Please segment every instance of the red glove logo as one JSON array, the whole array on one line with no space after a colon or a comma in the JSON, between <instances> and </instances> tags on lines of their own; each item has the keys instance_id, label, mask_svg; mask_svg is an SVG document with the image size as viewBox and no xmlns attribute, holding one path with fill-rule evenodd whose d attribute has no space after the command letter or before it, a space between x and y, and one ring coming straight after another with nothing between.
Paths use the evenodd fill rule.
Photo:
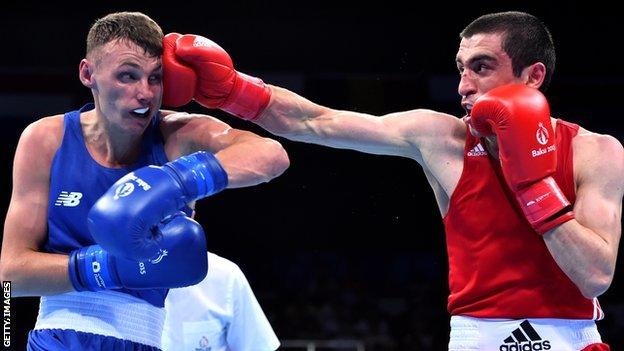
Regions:
<instances>
[{"instance_id":1,"label":"red glove logo","mask_svg":"<svg viewBox=\"0 0 624 351\"><path fill-rule=\"evenodd\" d=\"M193 47L200 47L213 48L217 47L220 48L212 41L204 37L199 36L195 36L195 38L193 42Z\"/></svg>"},{"instance_id":2,"label":"red glove logo","mask_svg":"<svg viewBox=\"0 0 624 351\"><path fill-rule=\"evenodd\" d=\"M538 128L536 132L536 138L539 144L544 145L548 144L548 136L549 138L548 130L542 125L544 124L540 122L538 125Z\"/></svg>"}]
</instances>

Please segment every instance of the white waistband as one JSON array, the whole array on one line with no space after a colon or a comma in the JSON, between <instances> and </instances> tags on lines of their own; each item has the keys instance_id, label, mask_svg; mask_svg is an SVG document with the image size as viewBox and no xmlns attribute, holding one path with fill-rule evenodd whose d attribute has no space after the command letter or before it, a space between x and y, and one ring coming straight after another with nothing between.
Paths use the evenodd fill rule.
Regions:
<instances>
[{"instance_id":1,"label":"white waistband","mask_svg":"<svg viewBox=\"0 0 624 351\"><path fill-rule=\"evenodd\" d=\"M590 320L557 319L545 318L512 320L504 319L485 319L462 316L452 316L449 347L449 351L488 350L523 350L528 346L532 350L538 349L564 351L578 351L589 345L602 342L594 321ZM538 343L542 348L536 348Z\"/></svg>"},{"instance_id":2,"label":"white waistband","mask_svg":"<svg viewBox=\"0 0 624 351\"><path fill-rule=\"evenodd\" d=\"M68 329L118 338L160 348L165 313L163 308L156 307L136 297L123 293L112 291L102 291L98 292L72 292L58 295L41 297L39 312L36 324L34 329Z\"/></svg>"}]
</instances>

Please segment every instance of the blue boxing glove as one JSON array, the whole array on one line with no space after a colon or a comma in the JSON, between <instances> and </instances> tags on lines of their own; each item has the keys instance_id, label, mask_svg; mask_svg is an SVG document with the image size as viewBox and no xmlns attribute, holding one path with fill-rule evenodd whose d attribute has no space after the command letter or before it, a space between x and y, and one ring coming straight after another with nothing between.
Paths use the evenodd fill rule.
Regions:
<instances>
[{"instance_id":1,"label":"blue boxing glove","mask_svg":"<svg viewBox=\"0 0 624 351\"><path fill-rule=\"evenodd\" d=\"M175 288L197 284L206 277L208 267L206 256L207 249L204 231L198 223L180 212L175 214L159 224L154 230L154 234L161 247L158 256L151 260L137 261L113 256L98 245L87 246L71 252L69 260L69 274L72 285L78 291L96 291L108 289L128 288L133 289L166 288Z\"/></svg>"},{"instance_id":2,"label":"blue boxing glove","mask_svg":"<svg viewBox=\"0 0 624 351\"><path fill-rule=\"evenodd\" d=\"M130 173L118 180L94 205L90 210L87 218L89 230L96 243L110 254L118 258L122 257L134 260L144 260L156 258L162 248L161 236L157 235L157 229L163 219L177 212L189 202L203 198L218 192L227 187L227 175L217 159L210 153L201 151L177 159L162 166L147 166Z\"/></svg>"}]
</instances>

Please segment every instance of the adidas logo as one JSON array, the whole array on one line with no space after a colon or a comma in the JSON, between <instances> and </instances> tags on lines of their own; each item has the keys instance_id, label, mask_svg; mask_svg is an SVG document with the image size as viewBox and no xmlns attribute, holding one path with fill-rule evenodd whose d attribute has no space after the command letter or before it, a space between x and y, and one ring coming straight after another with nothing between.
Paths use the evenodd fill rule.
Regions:
<instances>
[{"instance_id":1,"label":"adidas logo","mask_svg":"<svg viewBox=\"0 0 624 351\"><path fill-rule=\"evenodd\" d=\"M55 206L75 207L80 204L80 200L83 196L84 195L80 192L73 192L61 191L61 192L55 202Z\"/></svg>"},{"instance_id":2,"label":"adidas logo","mask_svg":"<svg viewBox=\"0 0 624 351\"><path fill-rule=\"evenodd\" d=\"M467 152L467 156L473 157L480 156L486 156L487 154L481 143L479 143L469 151Z\"/></svg>"},{"instance_id":3,"label":"adidas logo","mask_svg":"<svg viewBox=\"0 0 624 351\"><path fill-rule=\"evenodd\" d=\"M509 337L504 340L502 345L499 348L500 351L528 351L551 350L550 340L543 340L529 322L527 319L521 323L519 327L513 331Z\"/></svg>"}]
</instances>

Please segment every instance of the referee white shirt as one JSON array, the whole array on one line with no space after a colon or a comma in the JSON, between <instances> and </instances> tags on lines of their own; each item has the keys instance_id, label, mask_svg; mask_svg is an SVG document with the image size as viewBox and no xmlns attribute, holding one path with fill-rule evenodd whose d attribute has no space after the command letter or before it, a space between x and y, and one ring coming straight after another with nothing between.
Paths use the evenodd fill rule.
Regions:
<instances>
[{"instance_id":1,"label":"referee white shirt","mask_svg":"<svg viewBox=\"0 0 624 351\"><path fill-rule=\"evenodd\" d=\"M199 284L189 287L170 290L165 302L166 317L162 338L163 351L173 350L206 351L272 351L277 349L280 343L259 304L244 274L236 264L213 253L208 253L209 268L206 278Z\"/></svg>"}]
</instances>

